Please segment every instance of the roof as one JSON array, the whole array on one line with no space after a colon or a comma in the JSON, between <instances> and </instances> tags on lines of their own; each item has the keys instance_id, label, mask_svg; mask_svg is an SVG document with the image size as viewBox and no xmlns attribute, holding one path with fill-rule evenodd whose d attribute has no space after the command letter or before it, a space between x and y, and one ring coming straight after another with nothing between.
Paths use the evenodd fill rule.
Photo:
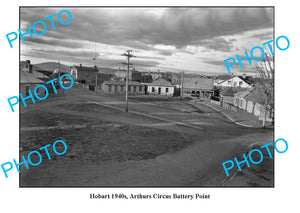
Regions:
<instances>
[{"instance_id":1,"label":"roof","mask_svg":"<svg viewBox=\"0 0 300 213\"><path fill-rule=\"evenodd\" d=\"M155 86L159 86L172 87L173 85L168 81L162 78L159 78L157 79L151 83L147 84L150 85Z\"/></svg>"},{"instance_id":2,"label":"roof","mask_svg":"<svg viewBox=\"0 0 300 213\"><path fill-rule=\"evenodd\" d=\"M221 92L221 95L224 96L234 97L235 92L231 87L229 88L228 89Z\"/></svg>"},{"instance_id":3,"label":"roof","mask_svg":"<svg viewBox=\"0 0 300 213\"><path fill-rule=\"evenodd\" d=\"M235 79L233 78L238 78L246 83L251 86L250 80L242 77L240 76L234 76L234 77L226 79L227 80L223 80L219 82L218 83L218 84L222 84L222 83L227 81L230 80Z\"/></svg>"},{"instance_id":4,"label":"roof","mask_svg":"<svg viewBox=\"0 0 300 213\"><path fill-rule=\"evenodd\" d=\"M32 71L33 76L39 79L50 79L50 77L48 75L44 74L41 73L36 71Z\"/></svg>"},{"instance_id":5,"label":"roof","mask_svg":"<svg viewBox=\"0 0 300 213\"><path fill-rule=\"evenodd\" d=\"M242 98L246 98L244 97L246 96L252 91L250 90L244 90L246 91L241 91L236 93L235 96Z\"/></svg>"},{"instance_id":6,"label":"roof","mask_svg":"<svg viewBox=\"0 0 300 213\"><path fill-rule=\"evenodd\" d=\"M23 84L44 84L44 81L41 80L35 77L34 76L32 73L29 73L25 71L20 71L20 83Z\"/></svg>"},{"instance_id":7,"label":"roof","mask_svg":"<svg viewBox=\"0 0 300 213\"><path fill-rule=\"evenodd\" d=\"M259 90L258 87L256 87L248 93L245 97L246 100L249 100L255 102L253 103L258 103L263 104L264 102L265 96L262 94L260 93L263 92Z\"/></svg>"},{"instance_id":8,"label":"roof","mask_svg":"<svg viewBox=\"0 0 300 213\"><path fill-rule=\"evenodd\" d=\"M202 78L184 78L183 83L183 88L188 89L212 90L214 86L213 84L213 80L212 79L208 79L204 78L200 77Z\"/></svg>"},{"instance_id":9,"label":"roof","mask_svg":"<svg viewBox=\"0 0 300 213\"><path fill-rule=\"evenodd\" d=\"M78 66L72 66L74 67L79 71L93 71L94 72L98 70L99 69L94 68L96 67L92 67Z\"/></svg>"},{"instance_id":10,"label":"roof","mask_svg":"<svg viewBox=\"0 0 300 213\"><path fill-rule=\"evenodd\" d=\"M124 86L126 85L126 81L106 81L102 84L111 85L117 85ZM130 81L129 80L128 85L139 86L143 85L139 82L135 81Z\"/></svg>"}]
</instances>

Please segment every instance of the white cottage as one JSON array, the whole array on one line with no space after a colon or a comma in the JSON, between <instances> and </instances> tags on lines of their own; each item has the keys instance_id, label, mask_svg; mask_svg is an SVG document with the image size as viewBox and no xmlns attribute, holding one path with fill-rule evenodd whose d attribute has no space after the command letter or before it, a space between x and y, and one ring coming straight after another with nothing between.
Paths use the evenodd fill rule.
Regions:
<instances>
[{"instance_id":1,"label":"white cottage","mask_svg":"<svg viewBox=\"0 0 300 213\"><path fill-rule=\"evenodd\" d=\"M146 85L148 85L147 90L147 92L148 94L159 95L173 96L174 94L174 85L173 85L168 81L162 78L160 78L150 83Z\"/></svg>"},{"instance_id":2,"label":"white cottage","mask_svg":"<svg viewBox=\"0 0 300 213\"><path fill-rule=\"evenodd\" d=\"M217 86L220 87L233 87L248 88L252 88L251 84L241 77L240 76L236 76L227 80L224 80L220 82L217 82Z\"/></svg>"}]
</instances>

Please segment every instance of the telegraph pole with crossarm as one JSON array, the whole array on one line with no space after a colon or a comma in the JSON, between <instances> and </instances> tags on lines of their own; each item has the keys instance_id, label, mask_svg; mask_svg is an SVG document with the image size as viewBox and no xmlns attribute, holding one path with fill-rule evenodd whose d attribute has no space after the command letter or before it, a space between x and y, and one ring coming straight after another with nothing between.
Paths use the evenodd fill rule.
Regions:
<instances>
[{"instance_id":1,"label":"telegraph pole with crossarm","mask_svg":"<svg viewBox=\"0 0 300 213\"><path fill-rule=\"evenodd\" d=\"M130 58L134 57L136 57L132 54L133 50L128 50L123 54L120 56L125 56L127 59L127 63L123 63L121 64L127 65L127 71L126 84L125 89L126 93L125 97L126 105L125 111L128 112L128 91L129 75L129 71L130 67L132 64L130 62Z\"/></svg>"}]
</instances>

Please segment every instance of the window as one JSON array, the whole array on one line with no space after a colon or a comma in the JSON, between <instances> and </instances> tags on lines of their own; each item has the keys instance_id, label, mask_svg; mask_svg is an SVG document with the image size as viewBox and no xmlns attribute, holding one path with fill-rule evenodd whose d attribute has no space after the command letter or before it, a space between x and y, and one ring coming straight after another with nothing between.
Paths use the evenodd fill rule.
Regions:
<instances>
[{"instance_id":1,"label":"window","mask_svg":"<svg viewBox=\"0 0 300 213\"><path fill-rule=\"evenodd\" d=\"M237 86L237 82L234 82L234 87L236 87Z\"/></svg>"},{"instance_id":2,"label":"window","mask_svg":"<svg viewBox=\"0 0 300 213\"><path fill-rule=\"evenodd\" d=\"M243 82L241 80L239 83L239 86L242 86Z\"/></svg>"},{"instance_id":3,"label":"window","mask_svg":"<svg viewBox=\"0 0 300 213\"><path fill-rule=\"evenodd\" d=\"M116 84L115 86L115 93L117 93L117 90L118 86Z\"/></svg>"},{"instance_id":4,"label":"window","mask_svg":"<svg viewBox=\"0 0 300 213\"><path fill-rule=\"evenodd\" d=\"M124 86L120 86L120 91L123 92L124 92Z\"/></svg>"},{"instance_id":5,"label":"window","mask_svg":"<svg viewBox=\"0 0 300 213\"><path fill-rule=\"evenodd\" d=\"M133 86L133 91L135 94L136 90L136 86Z\"/></svg>"},{"instance_id":6,"label":"window","mask_svg":"<svg viewBox=\"0 0 300 213\"><path fill-rule=\"evenodd\" d=\"M139 92L142 92L142 86L139 86Z\"/></svg>"},{"instance_id":7,"label":"window","mask_svg":"<svg viewBox=\"0 0 300 213\"><path fill-rule=\"evenodd\" d=\"M108 92L111 92L111 88L112 89L110 84L109 86L108 84Z\"/></svg>"},{"instance_id":8,"label":"window","mask_svg":"<svg viewBox=\"0 0 300 213\"><path fill-rule=\"evenodd\" d=\"M165 92L168 93L169 92L169 88L165 88Z\"/></svg>"},{"instance_id":9,"label":"window","mask_svg":"<svg viewBox=\"0 0 300 213\"><path fill-rule=\"evenodd\" d=\"M227 81L229 83L227 84L231 84L231 80Z\"/></svg>"},{"instance_id":10,"label":"window","mask_svg":"<svg viewBox=\"0 0 300 213\"><path fill-rule=\"evenodd\" d=\"M155 88L153 86L152 88L152 92L155 92Z\"/></svg>"}]
</instances>

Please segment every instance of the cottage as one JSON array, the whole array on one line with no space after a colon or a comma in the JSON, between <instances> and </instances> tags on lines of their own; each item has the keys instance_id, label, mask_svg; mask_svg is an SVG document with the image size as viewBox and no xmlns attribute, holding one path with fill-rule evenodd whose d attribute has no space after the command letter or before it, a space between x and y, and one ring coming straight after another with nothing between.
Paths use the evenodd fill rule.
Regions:
<instances>
[{"instance_id":1,"label":"cottage","mask_svg":"<svg viewBox=\"0 0 300 213\"><path fill-rule=\"evenodd\" d=\"M37 68L35 66L31 64L30 60L25 60L27 61L21 61L20 64L20 70L25 72L30 73L36 78L41 80L45 82L49 81L52 78L48 77L53 73L51 71L47 71L39 69L35 69Z\"/></svg>"},{"instance_id":2,"label":"cottage","mask_svg":"<svg viewBox=\"0 0 300 213\"><path fill-rule=\"evenodd\" d=\"M220 99L222 106L225 106L227 104L233 105L234 100L234 96L235 92L231 87L227 89L222 91L220 95Z\"/></svg>"},{"instance_id":3,"label":"cottage","mask_svg":"<svg viewBox=\"0 0 300 213\"><path fill-rule=\"evenodd\" d=\"M80 66L74 66L70 67L70 73L73 79L78 82L83 83L93 84L92 83L93 81L95 85L95 83L97 74L98 74L98 70L96 66L92 67L85 67L80 64Z\"/></svg>"},{"instance_id":4,"label":"cottage","mask_svg":"<svg viewBox=\"0 0 300 213\"><path fill-rule=\"evenodd\" d=\"M234 97L234 105L239 108L245 110L246 110L250 113L254 112L253 111L253 103L251 103L247 105L247 99L245 97L249 94L251 90L244 90L246 91L241 91L235 94ZM247 108L248 106L248 110Z\"/></svg>"},{"instance_id":5,"label":"cottage","mask_svg":"<svg viewBox=\"0 0 300 213\"><path fill-rule=\"evenodd\" d=\"M43 84L45 84L45 82L35 77L34 76L33 74L25 71L20 71L20 94L21 92L23 96L26 97L30 95L28 91L29 89L33 92L36 86ZM41 88L39 88L37 89L37 93L39 96L43 96L45 92L45 90Z\"/></svg>"},{"instance_id":6,"label":"cottage","mask_svg":"<svg viewBox=\"0 0 300 213\"><path fill-rule=\"evenodd\" d=\"M174 87L171 83L166 80L162 78L158 78L157 80L153 81L153 82L148 84L147 93L153 95L160 95L173 96L174 94Z\"/></svg>"},{"instance_id":7,"label":"cottage","mask_svg":"<svg viewBox=\"0 0 300 213\"><path fill-rule=\"evenodd\" d=\"M264 120L265 118L266 110L265 108L263 99L257 90L257 88L256 88L242 92L236 93L234 97L234 105L239 108L257 116L259 120ZM272 122L272 112L267 112L266 119L266 121Z\"/></svg>"},{"instance_id":8,"label":"cottage","mask_svg":"<svg viewBox=\"0 0 300 213\"><path fill-rule=\"evenodd\" d=\"M233 87L238 88L236 87L245 88L252 88L252 86L249 80L245 77L244 78L240 76L236 76L229 79L221 81L215 80L215 85L217 85L217 87Z\"/></svg>"},{"instance_id":9,"label":"cottage","mask_svg":"<svg viewBox=\"0 0 300 213\"><path fill-rule=\"evenodd\" d=\"M126 81L106 81L101 85L100 92L106 94L122 94L126 92ZM146 85L141 84L140 82L130 81L128 83L128 93L133 94L145 94L146 89Z\"/></svg>"},{"instance_id":10,"label":"cottage","mask_svg":"<svg viewBox=\"0 0 300 213\"><path fill-rule=\"evenodd\" d=\"M214 90L213 89L213 81L214 80L203 77L200 77L196 78L184 78L183 83L183 93L187 95L196 96L200 98L206 98L210 99L213 94Z\"/></svg>"}]
</instances>

